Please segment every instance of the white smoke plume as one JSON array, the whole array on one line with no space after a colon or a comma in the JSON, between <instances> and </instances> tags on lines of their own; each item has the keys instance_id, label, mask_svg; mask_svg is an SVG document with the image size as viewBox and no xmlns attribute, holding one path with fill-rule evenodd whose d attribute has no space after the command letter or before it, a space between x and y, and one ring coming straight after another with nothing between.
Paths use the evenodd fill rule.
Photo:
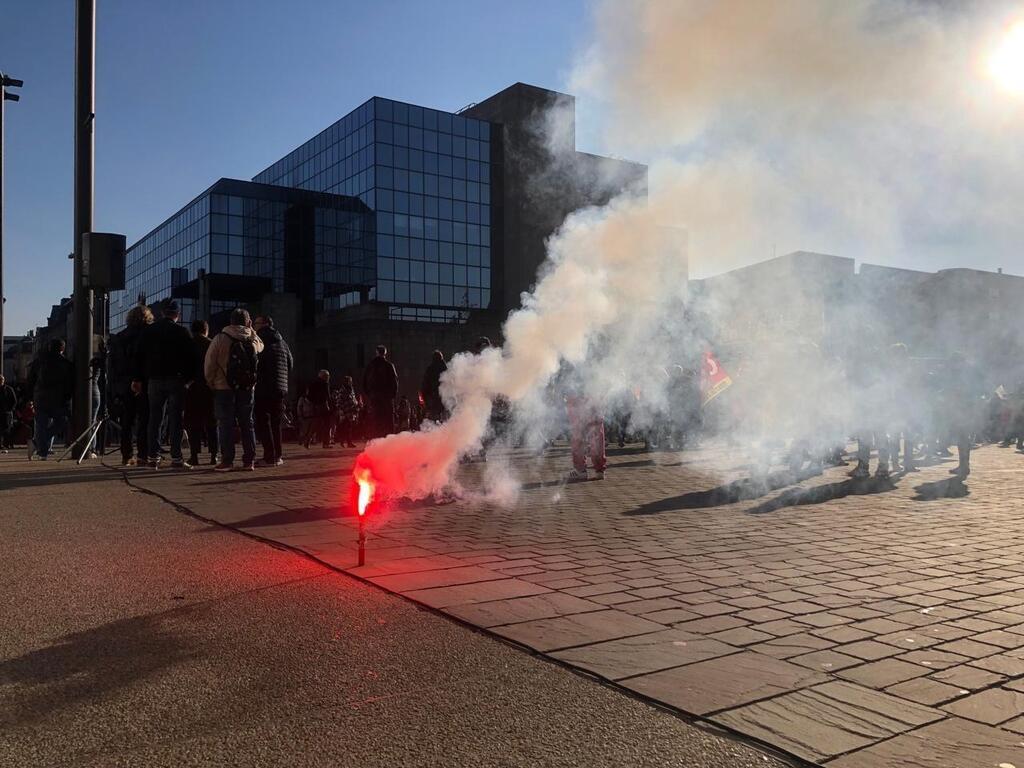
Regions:
<instances>
[{"instance_id":1,"label":"white smoke plume","mask_svg":"<svg viewBox=\"0 0 1024 768\"><path fill-rule=\"evenodd\" d=\"M984 56L1010 19L1007 3L954 3L920 0L780 0L766 4L737 0L608 0L595 7L593 40L576 68L572 85L590 104L611 149L650 162L649 195L628 189L607 205L573 212L548 242L548 259L533 290L505 323L503 348L454 356L442 382L442 394L452 413L447 422L422 432L399 434L371 443L360 459L390 493L419 499L450 487L460 458L477 450L488 433L493 398L508 398L527 442L541 442L560 399L547 397L550 382L571 366L591 400L604 404L642 386L644 407L631 406L629 420L641 428L671 403L672 383L660 370L698 355L705 341L684 310L687 255L676 227L686 227L692 264L708 274L791 250L817 250L879 261L915 253L921 267L933 269L985 257L962 249L984 233L990 259L1008 257L1024 237L1019 201L1024 197L1024 103L998 91L984 71ZM829 440L844 441L853 412L864 403L838 397L841 364L827 362L832 350L789 351L737 385L757 413L743 427L753 438L791 438L826 428ZM832 394L824 397L805 377L800 393L792 390L800 360ZM506 473L492 470L488 479L506 501L515 497ZM553 146L564 143L565 128L556 116L544 120ZM730 308L717 305L710 314L726 315ZM778 294L779 305L800 299Z\"/></svg>"}]
</instances>

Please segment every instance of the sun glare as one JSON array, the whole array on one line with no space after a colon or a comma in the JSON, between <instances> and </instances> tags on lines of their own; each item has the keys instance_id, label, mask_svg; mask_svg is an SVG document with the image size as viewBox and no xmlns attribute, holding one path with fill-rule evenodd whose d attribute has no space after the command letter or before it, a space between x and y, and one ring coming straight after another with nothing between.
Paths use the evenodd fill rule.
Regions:
<instances>
[{"instance_id":1,"label":"sun glare","mask_svg":"<svg viewBox=\"0 0 1024 768\"><path fill-rule=\"evenodd\" d=\"M988 70L993 79L1003 88L1013 93L1024 95L1024 22L1019 22L1012 26L1000 44L990 57L988 61Z\"/></svg>"}]
</instances>

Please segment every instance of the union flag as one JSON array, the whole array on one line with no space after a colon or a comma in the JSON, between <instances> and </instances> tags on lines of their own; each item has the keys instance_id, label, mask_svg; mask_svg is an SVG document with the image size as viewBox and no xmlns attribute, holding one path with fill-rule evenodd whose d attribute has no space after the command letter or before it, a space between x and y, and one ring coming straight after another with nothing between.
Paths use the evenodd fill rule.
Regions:
<instances>
[{"instance_id":1,"label":"union flag","mask_svg":"<svg viewBox=\"0 0 1024 768\"><path fill-rule=\"evenodd\" d=\"M703 352L701 384L702 401L701 408L705 407L714 399L732 385L732 379L721 366L710 350Z\"/></svg>"}]
</instances>

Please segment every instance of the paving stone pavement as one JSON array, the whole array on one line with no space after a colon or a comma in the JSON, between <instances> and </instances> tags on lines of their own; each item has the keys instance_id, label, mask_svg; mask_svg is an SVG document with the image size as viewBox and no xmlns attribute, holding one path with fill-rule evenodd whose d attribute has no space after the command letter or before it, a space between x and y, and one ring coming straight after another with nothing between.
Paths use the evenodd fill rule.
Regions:
<instances>
[{"instance_id":1,"label":"paving stone pavement","mask_svg":"<svg viewBox=\"0 0 1024 768\"><path fill-rule=\"evenodd\" d=\"M612 450L607 480L564 485L559 481L569 464L564 445L536 458L519 451L491 458L524 483L517 504L510 509L466 499L444 504L398 503L368 520L367 565L356 567L356 522L348 504L348 476L356 451L293 449L284 467L248 473L127 471L128 481L211 520L305 551L325 563L694 717L702 718L812 762L850 768L878 766L1024 766L1024 455L989 445L975 452L973 473L964 485L950 478L948 461L887 481L853 481L838 467L816 476L779 470L753 479L743 457L719 446L681 454ZM469 489L479 488L484 464L462 466L459 480Z\"/></svg>"}]
</instances>

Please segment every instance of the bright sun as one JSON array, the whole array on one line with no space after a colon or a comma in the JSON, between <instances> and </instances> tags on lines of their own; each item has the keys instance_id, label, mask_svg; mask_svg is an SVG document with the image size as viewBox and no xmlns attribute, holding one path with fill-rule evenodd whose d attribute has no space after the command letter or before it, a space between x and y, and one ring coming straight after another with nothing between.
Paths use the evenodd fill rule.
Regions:
<instances>
[{"instance_id":1,"label":"bright sun","mask_svg":"<svg viewBox=\"0 0 1024 768\"><path fill-rule=\"evenodd\" d=\"M988 60L988 71L995 81L1003 88L1014 93L1024 95L1024 22L1019 22L1012 27Z\"/></svg>"}]
</instances>

